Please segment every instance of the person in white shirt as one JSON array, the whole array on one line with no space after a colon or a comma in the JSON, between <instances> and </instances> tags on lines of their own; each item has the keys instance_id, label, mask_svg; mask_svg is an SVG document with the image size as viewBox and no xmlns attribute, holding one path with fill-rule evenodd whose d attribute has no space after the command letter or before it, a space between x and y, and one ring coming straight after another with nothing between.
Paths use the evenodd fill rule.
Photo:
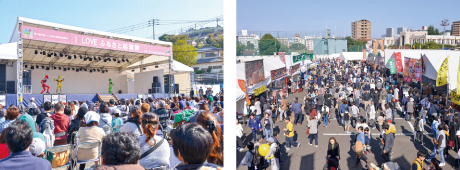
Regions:
<instances>
[{"instance_id":1,"label":"person in white shirt","mask_svg":"<svg viewBox=\"0 0 460 170\"><path fill-rule=\"evenodd\" d=\"M368 121L369 125L373 128L371 129L375 129L375 112L376 114L374 103L372 99L370 102L371 104L368 110Z\"/></svg>"},{"instance_id":2,"label":"person in white shirt","mask_svg":"<svg viewBox=\"0 0 460 170\"><path fill-rule=\"evenodd\" d=\"M33 97L31 97L30 100L30 104L28 106L29 109L38 108L36 104L34 102L35 98Z\"/></svg>"},{"instance_id":3,"label":"person in white shirt","mask_svg":"<svg viewBox=\"0 0 460 170\"><path fill-rule=\"evenodd\" d=\"M236 128L237 144L237 150L241 152L242 151L244 147L243 146L243 142L241 138L242 138L243 134L243 128L241 124L239 122L238 117L236 120Z\"/></svg>"}]
</instances>

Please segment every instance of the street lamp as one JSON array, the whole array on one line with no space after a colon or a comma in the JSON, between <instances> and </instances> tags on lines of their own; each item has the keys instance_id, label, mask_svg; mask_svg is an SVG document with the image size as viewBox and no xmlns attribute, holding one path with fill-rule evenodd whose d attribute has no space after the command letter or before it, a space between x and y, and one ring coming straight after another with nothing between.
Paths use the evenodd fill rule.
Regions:
<instances>
[{"instance_id":1,"label":"street lamp","mask_svg":"<svg viewBox=\"0 0 460 170\"><path fill-rule=\"evenodd\" d=\"M443 38L442 45L442 50L444 50L444 43L445 39L444 41L445 34L445 30L446 31L445 27L449 25L448 20L446 19L444 19L441 24L441 26L444 26Z\"/></svg>"}]
</instances>

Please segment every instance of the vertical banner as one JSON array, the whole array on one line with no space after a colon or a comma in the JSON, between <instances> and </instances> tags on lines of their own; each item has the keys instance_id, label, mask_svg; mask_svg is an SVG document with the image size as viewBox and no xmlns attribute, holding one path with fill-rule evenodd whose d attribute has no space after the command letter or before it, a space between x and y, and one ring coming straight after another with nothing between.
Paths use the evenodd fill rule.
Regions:
<instances>
[{"instance_id":1,"label":"vertical banner","mask_svg":"<svg viewBox=\"0 0 460 170\"><path fill-rule=\"evenodd\" d=\"M285 64L286 64L285 60L285 56L284 52L279 52L278 54L281 61Z\"/></svg>"},{"instance_id":2,"label":"vertical banner","mask_svg":"<svg viewBox=\"0 0 460 170\"><path fill-rule=\"evenodd\" d=\"M409 72L409 68L410 58L404 57L404 67L403 74L405 77L409 77L410 76Z\"/></svg>"},{"instance_id":3,"label":"vertical banner","mask_svg":"<svg viewBox=\"0 0 460 170\"><path fill-rule=\"evenodd\" d=\"M394 59L390 59L388 62L390 70L390 72L391 74L395 74L396 72L396 68Z\"/></svg>"},{"instance_id":4,"label":"vertical banner","mask_svg":"<svg viewBox=\"0 0 460 170\"><path fill-rule=\"evenodd\" d=\"M246 82L244 80L238 79L238 82L239 86L244 93L245 93L246 101L247 105L250 105L251 104L248 94L247 96Z\"/></svg>"},{"instance_id":5,"label":"vertical banner","mask_svg":"<svg viewBox=\"0 0 460 170\"><path fill-rule=\"evenodd\" d=\"M383 41L385 40L378 40L379 45L382 51L384 51L384 45Z\"/></svg>"},{"instance_id":6,"label":"vertical banner","mask_svg":"<svg viewBox=\"0 0 460 170\"><path fill-rule=\"evenodd\" d=\"M373 46L374 55L377 55L377 42L375 42L374 41Z\"/></svg>"},{"instance_id":7,"label":"vertical banner","mask_svg":"<svg viewBox=\"0 0 460 170\"><path fill-rule=\"evenodd\" d=\"M456 92L457 90L457 95L460 95L460 64L459 62L459 67L457 75L457 83L456 88L457 86Z\"/></svg>"},{"instance_id":8,"label":"vertical banner","mask_svg":"<svg viewBox=\"0 0 460 170\"><path fill-rule=\"evenodd\" d=\"M459 96L456 92L452 91L451 92L451 101L457 105L460 105L460 94Z\"/></svg>"},{"instance_id":9,"label":"vertical banner","mask_svg":"<svg viewBox=\"0 0 460 170\"><path fill-rule=\"evenodd\" d=\"M398 72L403 72L403 68L402 64L401 53L399 52L395 53L394 54L394 55L396 66Z\"/></svg>"},{"instance_id":10,"label":"vertical banner","mask_svg":"<svg viewBox=\"0 0 460 170\"><path fill-rule=\"evenodd\" d=\"M251 86L260 82L265 81L264 68L263 64L263 60L255 60L253 61L245 62L245 66L246 80L247 86Z\"/></svg>"},{"instance_id":11,"label":"vertical banner","mask_svg":"<svg viewBox=\"0 0 460 170\"><path fill-rule=\"evenodd\" d=\"M366 48L368 53L371 53L373 48L373 45L372 41L367 41Z\"/></svg>"},{"instance_id":12,"label":"vertical banner","mask_svg":"<svg viewBox=\"0 0 460 170\"><path fill-rule=\"evenodd\" d=\"M415 70L414 76L416 80L416 81L420 81L421 83L421 79L422 65L422 59L418 59L420 60L415 60L415 67L414 71Z\"/></svg>"},{"instance_id":13,"label":"vertical banner","mask_svg":"<svg viewBox=\"0 0 460 170\"><path fill-rule=\"evenodd\" d=\"M340 64L340 58L337 58L337 63Z\"/></svg>"},{"instance_id":14,"label":"vertical banner","mask_svg":"<svg viewBox=\"0 0 460 170\"><path fill-rule=\"evenodd\" d=\"M366 49L364 49L362 50L363 54L363 60L366 60Z\"/></svg>"},{"instance_id":15,"label":"vertical banner","mask_svg":"<svg viewBox=\"0 0 460 170\"><path fill-rule=\"evenodd\" d=\"M448 63L449 55L443 62L438 72L437 78L436 81L436 86L442 86L446 84L447 84L447 75L448 67Z\"/></svg>"}]
</instances>

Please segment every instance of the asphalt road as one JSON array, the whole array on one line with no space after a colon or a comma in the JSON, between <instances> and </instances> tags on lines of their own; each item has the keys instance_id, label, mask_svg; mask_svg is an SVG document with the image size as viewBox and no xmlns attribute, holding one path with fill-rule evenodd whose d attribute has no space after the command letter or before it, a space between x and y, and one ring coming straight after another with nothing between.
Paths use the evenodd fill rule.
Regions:
<instances>
[{"instance_id":1,"label":"asphalt road","mask_svg":"<svg viewBox=\"0 0 460 170\"><path fill-rule=\"evenodd\" d=\"M319 125L318 130L318 146L317 148L308 144L310 140L306 134L307 126L307 120L303 121L302 125L294 125L295 135L294 140L302 144L299 148L291 147L291 151L284 150L285 138L281 132L277 139L282 144L280 168L284 170L293 169L293 170L300 169L322 169L326 162L327 143L330 137L335 137L340 146L340 154L341 158L339 163L342 170L366 169L363 160L357 168L353 168L356 161L356 155L351 147L357 130L350 128L351 135L344 132L344 128L340 127L335 116L335 110L332 110L331 118L328 127L323 127L323 124ZM397 162L401 169L409 169L416 156L417 150L423 150L427 154L431 154L433 147L430 127L426 124L423 138L424 140L424 145L413 142L413 129L414 119L410 122L404 120L402 114L395 115L396 134L391 161ZM380 131L377 129L371 129L372 137L371 144L372 152L367 155L369 161L380 167L385 162L381 156L382 150L379 146L380 140ZM453 169L451 165L454 165L456 153L449 149L450 157L446 159L446 165L442 168L445 170ZM253 140L250 128L244 125L243 138L244 145ZM244 170L248 168L239 164L246 153L247 148L241 152L237 152L237 170ZM287 99L289 103L293 102L294 96L302 100L306 92L300 93L290 94ZM280 131L286 127L286 122L279 122L279 115L275 126L275 131ZM364 109L360 107L360 116L364 116ZM290 115L291 121L295 120L293 114ZM428 169L425 161L424 166ZM265 143L266 139L262 141ZM437 155L439 161L440 159Z\"/></svg>"}]
</instances>

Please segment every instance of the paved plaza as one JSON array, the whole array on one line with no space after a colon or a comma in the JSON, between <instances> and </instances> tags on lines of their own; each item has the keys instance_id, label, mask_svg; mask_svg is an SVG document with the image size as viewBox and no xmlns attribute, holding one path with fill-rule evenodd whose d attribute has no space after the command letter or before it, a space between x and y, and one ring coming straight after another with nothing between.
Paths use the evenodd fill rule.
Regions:
<instances>
[{"instance_id":1,"label":"paved plaza","mask_svg":"<svg viewBox=\"0 0 460 170\"><path fill-rule=\"evenodd\" d=\"M330 137L335 137L340 146L340 159L339 163L342 170L355 169L367 169L362 160L358 168L353 168L356 161L356 155L351 148L354 137L357 132L354 128L350 128L351 134L347 134L342 126L340 128L335 115L335 108L331 113L331 118L328 127L324 127L321 123L318 128L318 147L314 147L314 140L313 146L309 145L309 138L306 134L307 128L307 122L304 118L302 125L298 124L294 126L295 133L294 140L302 144L299 148L291 147L291 150L286 152L284 148L285 137L281 132L277 139L281 145L281 157L280 166L282 170L292 169L294 170L299 169L322 169L326 162L327 142ZM392 161L397 162L401 167L401 169L409 169L416 156L417 150L423 150L427 155L431 153L432 148L433 150L432 136L430 136L431 128L426 124L423 138L425 145L413 142L413 131L414 118L411 122L405 121L403 115L399 113L398 115L395 115L396 131L395 143L393 148ZM384 161L381 155L382 150L379 146L380 140L380 131L377 129L371 129L372 137L371 144L372 152L367 155L369 161L380 167ZM452 169L455 159L451 156L457 156L452 150L449 150L450 157L446 159L446 166L442 167L445 170ZM249 126L244 126L244 135L243 139L244 145L253 140ZM237 153L237 170L244 170L248 167L239 165L247 150L245 147L245 150ZM294 97L298 97L300 101L306 95L305 90L302 94L297 93L289 95L287 99L289 103L293 102ZM286 126L286 122L279 122L279 116L278 116L274 131L282 131ZM360 106L360 117L365 115L364 109ZM290 117L292 122L294 119L293 112ZM426 161L423 165L427 168ZM266 139L262 141L265 143Z\"/></svg>"}]
</instances>

